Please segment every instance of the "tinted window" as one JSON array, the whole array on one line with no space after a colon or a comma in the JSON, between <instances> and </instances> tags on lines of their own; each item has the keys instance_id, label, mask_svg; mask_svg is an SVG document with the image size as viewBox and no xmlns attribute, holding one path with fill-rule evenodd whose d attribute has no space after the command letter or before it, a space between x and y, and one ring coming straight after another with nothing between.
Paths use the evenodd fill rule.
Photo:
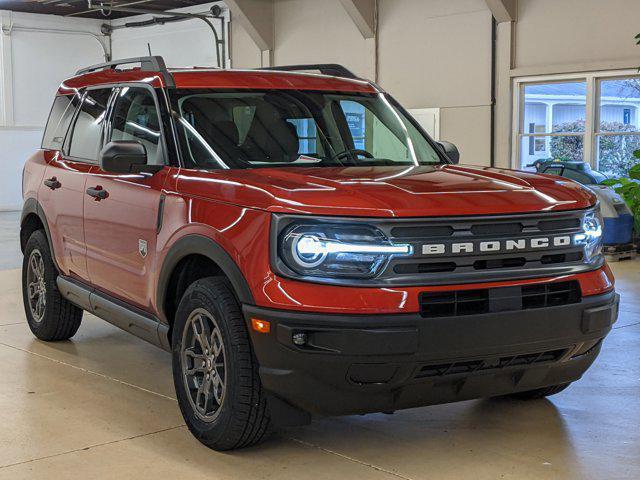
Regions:
<instances>
[{"instance_id":1,"label":"tinted window","mask_svg":"<svg viewBox=\"0 0 640 480\"><path fill-rule=\"evenodd\" d=\"M70 156L90 160L96 160L99 151L102 145L102 134L107 105L111 91L110 87L107 89L98 89L88 91L84 99L76 120L71 138L69 153Z\"/></svg>"},{"instance_id":2,"label":"tinted window","mask_svg":"<svg viewBox=\"0 0 640 480\"><path fill-rule=\"evenodd\" d=\"M116 100L113 117L111 140L138 141L144 145L147 152L149 164L160 164L164 163L159 155L158 148L160 137L160 127L158 113L152 93L145 88L125 87L120 92Z\"/></svg>"},{"instance_id":3,"label":"tinted window","mask_svg":"<svg viewBox=\"0 0 640 480\"><path fill-rule=\"evenodd\" d=\"M325 167L348 166L385 166L435 164L442 162L437 152L399 108L386 95L283 90L222 92L190 90L172 91L173 108L178 114L181 146L186 165L190 168L241 168L303 166Z\"/></svg>"},{"instance_id":4,"label":"tinted window","mask_svg":"<svg viewBox=\"0 0 640 480\"><path fill-rule=\"evenodd\" d=\"M49 117L42 141L42 149L61 149L66 134L74 113L79 102L79 97L76 95L63 95L55 98Z\"/></svg>"}]
</instances>

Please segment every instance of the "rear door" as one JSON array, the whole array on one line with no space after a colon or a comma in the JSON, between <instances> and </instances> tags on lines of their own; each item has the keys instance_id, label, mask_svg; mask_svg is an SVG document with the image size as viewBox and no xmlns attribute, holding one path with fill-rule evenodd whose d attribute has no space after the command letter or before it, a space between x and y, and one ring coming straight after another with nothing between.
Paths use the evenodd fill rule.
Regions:
<instances>
[{"instance_id":1,"label":"rear door","mask_svg":"<svg viewBox=\"0 0 640 480\"><path fill-rule=\"evenodd\" d=\"M85 236L87 247L87 265L91 283L101 291L144 309L150 309L154 293L153 273L156 268L156 238L159 226L160 205L163 200L162 190L170 168L166 167L154 174L117 174L106 172L97 167L90 172L86 188L106 191L106 199L84 195L85 225ZM149 87L141 85L121 87L115 92L111 108L110 123L105 143L111 140L137 141L145 145L149 164L165 165L166 149L163 139L158 105L154 90Z\"/></svg>"},{"instance_id":2,"label":"rear door","mask_svg":"<svg viewBox=\"0 0 640 480\"><path fill-rule=\"evenodd\" d=\"M62 108L64 103L68 104L56 130L46 130L43 146L57 149L47 168L44 178L44 184L39 193L38 198L48 222L57 263L65 274L88 281L83 220L83 203L87 176L95 164L98 150L102 142L102 135L107 106L112 88L99 88L65 97L52 111L52 116L57 108Z\"/></svg>"}]
</instances>

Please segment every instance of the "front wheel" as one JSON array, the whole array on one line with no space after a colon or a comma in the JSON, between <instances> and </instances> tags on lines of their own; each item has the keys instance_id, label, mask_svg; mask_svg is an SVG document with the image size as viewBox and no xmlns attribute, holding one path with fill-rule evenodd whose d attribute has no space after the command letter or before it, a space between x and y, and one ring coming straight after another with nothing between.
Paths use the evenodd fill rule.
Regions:
<instances>
[{"instance_id":1,"label":"front wheel","mask_svg":"<svg viewBox=\"0 0 640 480\"><path fill-rule=\"evenodd\" d=\"M260 442L268 432L270 420L265 395L258 373L258 366L239 305L225 279L211 277L196 281L186 291L176 312L172 335L172 362L174 382L179 406L188 428L199 441L210 448L220 451L245 447Z\"/></svg>"}]
</instances>

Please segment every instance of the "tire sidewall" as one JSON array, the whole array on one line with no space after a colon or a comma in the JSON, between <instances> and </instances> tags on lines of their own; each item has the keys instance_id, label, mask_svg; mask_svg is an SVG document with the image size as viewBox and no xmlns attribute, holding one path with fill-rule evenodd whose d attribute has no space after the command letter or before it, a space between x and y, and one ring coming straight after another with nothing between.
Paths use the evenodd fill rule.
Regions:
<instances>
[{"instance_id":1,"label":"tire sidewall","mask_svg":"<svg viewBox=\"0 0 640 480\"><path fill-rule=\"evenodd\" d=\"M237 358L238 345L233 343L233 337L227 317L236 313L217 302L214 293L203 288L197 284L187 293L188 297L183 298L177 310L172 335L172 365L175 389L182 415L189 429L196 438L206 437L208 441L224 441L222 437L233 419L233 405L237 405L239 373ZM184 330L187 326L187 321L192 312L199 308L206 310L216 321L220 330L225 351L225 374L226 390L224 400L219 413L213 421L207 422L199 418L193 410L183 379L181 353Z\"/></svg>"}]
</instances>

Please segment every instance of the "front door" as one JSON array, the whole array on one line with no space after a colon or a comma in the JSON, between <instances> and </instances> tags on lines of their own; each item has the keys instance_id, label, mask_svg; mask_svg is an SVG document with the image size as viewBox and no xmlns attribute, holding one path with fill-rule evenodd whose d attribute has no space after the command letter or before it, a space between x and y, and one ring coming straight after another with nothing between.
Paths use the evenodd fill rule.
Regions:
<instances>
[{"instance_id":1,"label":"front door","mask_svg":"<svg viewBox=\"0 0 640 480\"><path fill-rule=\"evenodd\" d=\"M87 249L87 266L91 282L98 290L145 309L150 309L154 295L153 272L156 267L156 239L159 222L158 218L163 188L169 169L165 168L154 174L120 174L105 172L97 165L89 174L86 186L88 194L84 196L85 238ZM110 126L106 141L128 140L141 142L147 150L148 164L164 164L165 152L162 140L157 104L153 90L142 86L121 87L114 96ZM96 191L105 193L96 195Z\"/></svg>"}]
</instances>

